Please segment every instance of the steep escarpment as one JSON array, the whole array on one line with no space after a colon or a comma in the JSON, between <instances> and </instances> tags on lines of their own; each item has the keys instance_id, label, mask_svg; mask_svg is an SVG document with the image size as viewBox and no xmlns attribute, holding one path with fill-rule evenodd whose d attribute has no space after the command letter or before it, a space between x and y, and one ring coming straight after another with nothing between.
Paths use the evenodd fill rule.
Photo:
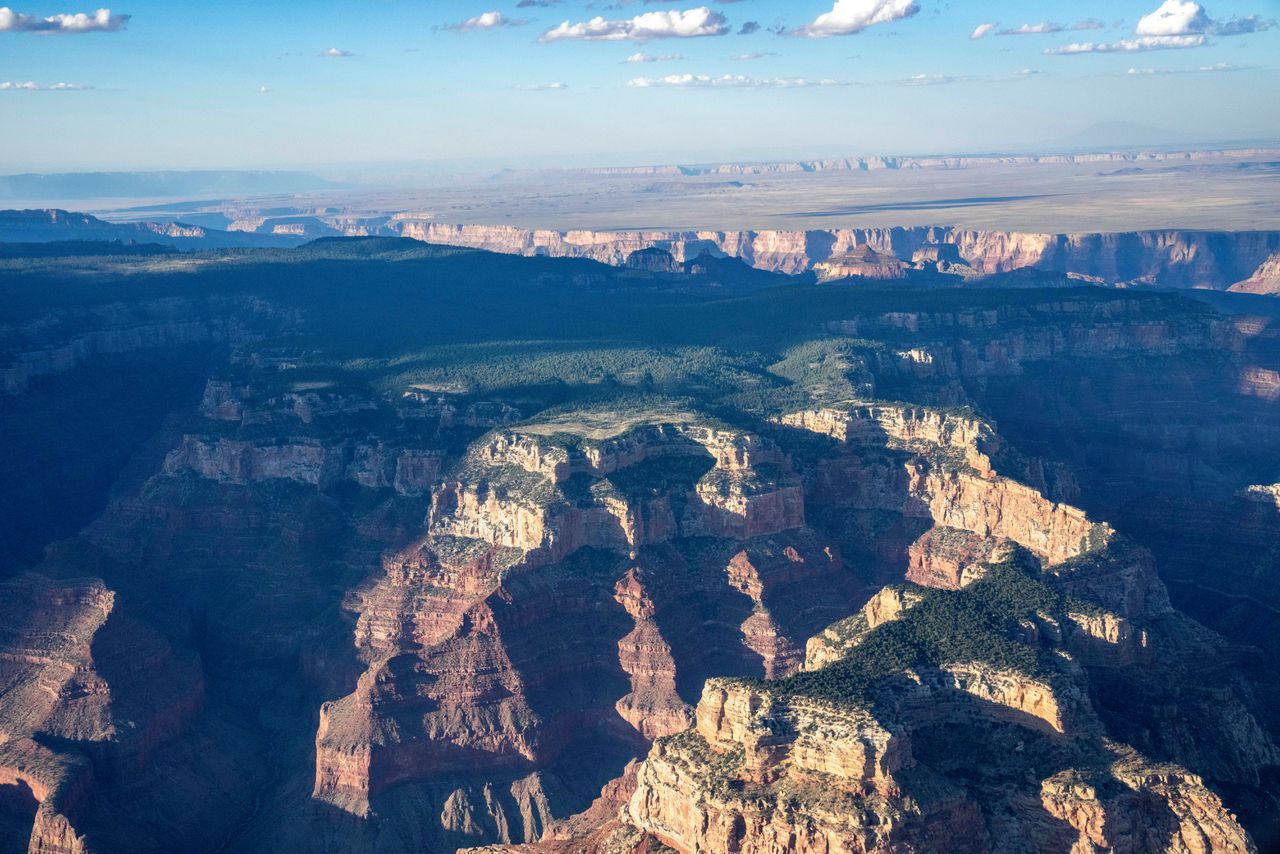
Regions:
<instances>
[{"instance_id":1,"label":"steep escarpment","mask_svg":"<svg viewBox=\"0 0 1280 854\"><path fill-rule=\"evenodd\" d=\"M0 213L0 241L25 242L60 240L142 241L189 249L259 246L296 246L304 240L340 236L401 236L433 244L471 247L507 254L587 259L656 273L673 272L703 256L734 257L757 269L792 275L814 271L823 280L851 277L890 281L904 278L912 270L952 278L956 283L1027 269L1070 277L1064 283L1095 282L1272 293L1274 256L1280 251L1280 232L1165 230L1106 233L1040 233L965 229L949 226L879 227L851 229L734 231L613 231L526 229L510 226L444 223L412 213L366 217L326 213L275 218L267 215L240 217L225 231L174 222L107 223L88 215L51 210Z\"/></svg>"},{"instance_id":2,"label":"steep escarpment","mask_svg":"<svg viewBox=\"0 0 1280 854\"><path fill-rule=\"evenodd\" d=\"M0 646L0 785L25 789L38 805L30 835L29 850L37 852L83 852L128 833L128 819L103 805L103 793L138 772L168 740L184 730L203 704L203 680L192 657L176 654L161 637L117 610L115 594L96 579L53 580L39 575L23 575L0 584L1 616Z\"/></svg>"},{"instance_id":3,"label":"steep escarpment","mask_svg":"<svg viewBox=\"0 0 1280 854\"><path fill-rule=\"evenodd\" d=\"M399 217L386 226L394 233L431 243L466 246L513 254L587 258L622 267L634 253L652 249L665 250L681 263L708 252L736 257L757 268L794 275L816 269L823 277L838 278L851 275L890 280L901 278L912 263L927 262L936 267L940 258L958 266L941 268L943 273L992 275L1025 268L1090 277L1098 281L1223 290L1252 277L1280 247L1280 232L1225 232L1157 231L1110 234L1063 234L984 231L939 227L880 228L803 231L761 231L613 232L526 230L508 226L456 225Z\"/></svg>"},{"instance_id":4,"label":"steep escarpment","mask_svg":"<svg viewBox=\"0 0 1280 854\"><path fill-rule=\"evenodd\" d=\"M1280 292L1280 253L1274 253L1264 260L1248 278L1233 284L1229 290L1235 292L1262 294L1274 294Z\"/></svg>"},{"instance_id":5,"label":"steep escarpment","mask_svg":"<svg viewBox=\"0 0 1280 854\"><path fill-rule=\"evenodd\" d=\"M349 603L358 614L356 642L369 666L353 694L323 707L317 741L316 798L370 819L409 790L430 802L475 803L482 793L466 779L503 779L516 786L539 769L560 769L561 784L541 778L547 797L587 803L608 777L581 765L582 755L626 755L653 737L684 728L701 679L714 672L781 674L800 666L803 633L856 602L856 584L843 577L840 559L805 525L801 484L775 445L686 412L636 420L621 412L586 412L494 431L474 444L436 492L425 538L384 561L384 575ZM484 822L452 818L428 831L457 845ZM538 838L540 825L511 821L500 835L510 842ZM442 777L460 781L453 790L440 789ZM807 592L814 584L828 587L821 598Z\"/></svg>"},{"instance_id":6,"label":"steep escarpment","mask_svg":"<svg viewBox=\"0 0 1280 854\"><path fill-rule=\"evenodd\" d=\"M55 538L71 536L105 507L108 492L134 453L160 428L168 414L197 400L206 378L231 347L291 328L297 321L260 300L179 296L133 302L105 297L105 302L29 312L23 304L11 305L0 331L0 363L5 429L0 432L0 475L7 485L0 496L0 575L37 563L42 549Z\"/></svg>"}]
</instances>

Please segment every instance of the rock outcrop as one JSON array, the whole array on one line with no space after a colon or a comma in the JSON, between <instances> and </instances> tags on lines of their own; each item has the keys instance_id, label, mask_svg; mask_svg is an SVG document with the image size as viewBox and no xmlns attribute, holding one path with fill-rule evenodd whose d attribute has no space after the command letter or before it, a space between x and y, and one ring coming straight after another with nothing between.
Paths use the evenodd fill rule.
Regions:
<instances>
[{"instance_id":1,"label":"rock outcrop","mask_svg":"<svg viewBox=\"0 0 1280 854\"><path fill-rule=\"evenodd\" d=\"M1026 642L1058 648L1062 670L1057 676L1039 677L978 661L885 670L863 699L824 697L813 690L842 692L840 677L769 683L709 680L698 706L695 726L684 734L659 739L638 772L636 790L620 819L644 835L684 852L729 850L855 852L919 849L988 850L1015 814L1020 840L1039 849L1254 852L1255 846L1219 797L1198 776L1174 764L1152 762L1133 749L1102 737L1107 725L1092 708L1079 683L1088 678L1063 646L1063 637L1032 633ZM833 670L863 643L883 635L885 626L911 624L922 596L888 588L846 626L834 626L810 640L807 668L815 677ZM1122 617L1071 614L1076 629L1103 644L1124 645L1133 635ZM992 742L992 754L970 755L957 732L984 732ZM1052 772L1024 792L1008 785L1008 768L1024 766L1031 779ZM999 774L972 773L974 760L1004 765ZM1105 667L1132 667L1135 661L1112 659ZM1002 755L997 744L1015 744L1013 755ZM876 650L858 659L869 663L885 653Z\"/></svg>"},{"instance_id":2,"label":"rock outcrop","mask_svg":"<svg viewBox=\"0 0 1280 854\"><path fill-rule=\"evenodd\" d=\"M1269 256L1248 278L1233 284L1229 289L1233 292L1260 294L1275 294L1280 293L1280 251Z\"/></svg>"}]
</instances>

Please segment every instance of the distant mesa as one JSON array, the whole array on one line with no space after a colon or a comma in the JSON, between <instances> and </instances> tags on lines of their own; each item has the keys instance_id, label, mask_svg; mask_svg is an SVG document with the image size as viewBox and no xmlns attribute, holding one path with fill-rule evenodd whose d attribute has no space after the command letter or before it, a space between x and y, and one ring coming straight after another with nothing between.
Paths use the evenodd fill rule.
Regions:
<instances>
[{"instance_id":1,"label":"distant mesa","mask_svg":"<svg viewBox=\"0 0 1280 854\"><path fill-rule=\"evenodd\" d=\"M136 222L112 223L87 214L55 209L41 210L14 210L0 211L0 243L39 243L73 241L89 241L156 244L186 250L263 247L290 247L302 243L304 238L294 235L264 235L230 232L182 222Z\"/></svg>"},{"instance_id":2,"label":"distant mesa","mask_svg":"<svg viewBox=\"0 0 1280 854\"><path fill-rule=\"evenodd\" d=\"M652 273L670 273L679 272L680 269L671 253L658 247L650 247L634 251L628 256L624 266L628 269L639 270Z\"/></svg>"},{"instance_id":3,"label":"distant mesa","mask_svg":"<svg viewBox=\"0 0 1280 854\"><path fill-rule=\"evenodd\" d=\"M908 265L890 253L877 252L868 245L862 245L840 255L814 265L813 269L819 281L831 281L854 277L858 277L887 280L905 278Z\"/></svg>"}]
</instances>

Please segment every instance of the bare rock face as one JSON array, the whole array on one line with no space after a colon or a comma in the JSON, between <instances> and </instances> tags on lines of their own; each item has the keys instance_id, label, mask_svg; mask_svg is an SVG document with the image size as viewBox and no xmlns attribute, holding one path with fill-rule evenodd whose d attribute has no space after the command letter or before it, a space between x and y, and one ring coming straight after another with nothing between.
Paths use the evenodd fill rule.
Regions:
<instances>
[{"instance_id":1,"label":"bare rock face","mask_svg":"<svg viewBox=\"0 0 1280 854\"><path fill-rule=\"evenodd\" d=\"M679 696L676 686L676 662L656 620L656 605L643 584L644 573L639 567L633 567L616 584L615 597L635 622L635 628L619 642L619 663L631 678L631 692L619 699L616 705L619 715L648 740L683 731L692 723L691 709Z\"/></svg>"},{"instance_id":2,"label":"bare rock face","mask_svg":"<svg viewBox=\"0 0 1280 854\"><path fill-rule=\"evenodd\" d=\"M112 772L126 775L143 764L159 745L179 732L201 707L203 687L199 672L191 661L180 659L153 633L115 613L115 594L94 578L59 582L32 573L0 583L0 701L0 785L25 790L37 804L28 850L45 854L86 854L94 849L86 837L86 825L102 828L95 804L98 789L112 784Z\"/></svg>"},{"instance_id":3,"label":"bare rock face","mask_svg":"<svg viewBox=\"0 0 1280 854\"><path fill-rule=\"evenodd\" d=\"M691 260L711 247L720 254L737 257L756 268L791 274L813 270L826 279L855 275L886 279L900 278L912 261L962 275L1006 273L1021 268L1076 274L1116 283L1160 284L1169 287L1201 287L1223 290L1243 280L1280 249L1280 232L1236 232L1152 231L1110 234L1062 234L972 230L945 227L879 228L791 231L634 231L618 232L527 230L504 226L454 225L402 217L389 226L394 233L431 243L473 247L504 253L588 258L622 267L634 253L655 248L669 253L679 264Z\"/></svg>"},{"instance_id":4,"label":"bare rock face","mask_svg":"<svg viewBox=\"0 0 1280 854\"><path fill-rule=\"evenodd\" d=\"M1269 256L1254 272L1250 277L1233 285L1228 289L1234 292L1261 294L1273 294L1280 293L1280 251Z\"/></svg>"},{"instance_id":5,"label":"bare rock face","mask_svg":"<svg viewBox=\"0 0 1280 854\"><path fill-rule=\"evenodd\" d=\"M1265 485L1251 485L1242 492L1242 497L1249 501L1261 504L1273 504L1280 510L1280 483Z\"/></svg>"},{"instance_id":6,"label":"bare rock face","mask_svg":"<svg viewBox=\"0 0 1280 854\"><path fill-rule=\"evenodd\" d=\"M658 742L640 769L635 792L624 813L625 819L647 834L681 851L738 851L863 852L932 845L960 846L952 850L981 850L986 836L978 812L959 799L944 795L930 802L907 803L897 798L895 775L914 764L908 740L882 727L870 714L859 710L839 710L812 703L783 703L768 694L714 682L708 684L698 708L698 729ZM781 811L770 804L784 800L790 807Z\"/></svg>"},{"instance_id":7,"label":"bare rock face","mask_svg":"<svg viewBox=\"0 0 1280 854\"><path fill-rule=\"evenodd\" d=\"M987 450L995 451L998 443L986 441L991 429L975 420L945 418L938 414L922 418L866 417L856 408L844 417L833 411L801 413L785 416L782 423L841 439L849 448L846 456L832 455L820 461L810 476L810 490L818 499L861 510L893 511L907 517L927 519L937 526L968 532L979 539L1010 539L1056 564L1104 545L1113 535L1108 525L1091 522L1081 510L1050 501L1034 488L995 473ZM883 455L864 463L868 436L883 430L880 446L904 450L899 468ZM918 562L927 559L928 542L916 549Z\"/></svg>"},{"instance_id":8,"label":"bare rock face","mask_svg":"<svg viewBox=\"0 0 1280 854\"><path fill-rule=\"evenodd\" d=\"M948 589L959 589L979 577L983 566L990 557L995 546L993 542L974 533L956 528L934 527L912 543L908 550L909 564L906 579L921 586Z\"/></svg>"},{"instance_id":9,"label":"bare rock face","mask_svg":"<svg viewBox=\"0 0 1280 854\"><path fill-rule=\"evenodd\" d=\"M813 264L813 270L819 281L831 281L855 277L882 280L905 279L908 265L893 255L876 252L869 246L863 245L848 253Z\"/></svg>"},{"instance_id":10,"label":"bare rock face","mask_svg":"<svg viewBox=\"0 0 1280 854\"><path fill-rule=\"evenodd\" d=\"M1113 779L1122 784L1109 797L1075 771L1063 772L1042 782L1041 801L1046 812L1063 821L1079 834L1072 850L1123 850L1189 852L1206 851L1247 852L1256 850L1252 842L1224 808L1220 798L1204 785L1201 779L1175 766L1154 764L1129 751L1119 751L1110 769Z\"/></svg>"},{"instance_id":11,"label":"bare rock face","mask_svg":"<svg viewBox=\"0 0 1280 854\"><path fill-rule=\"evenodd\" d=\"M782 424L815 432L840 441L910 450L914 448L935 451L943 450L957 453L967 465L984 475L994 475L991 456L1002 451L1002 443L993 427L978 418L925 407L913 407L869 402L861 405L790 413L780 418Z\"/></svg>"}]
</instances>

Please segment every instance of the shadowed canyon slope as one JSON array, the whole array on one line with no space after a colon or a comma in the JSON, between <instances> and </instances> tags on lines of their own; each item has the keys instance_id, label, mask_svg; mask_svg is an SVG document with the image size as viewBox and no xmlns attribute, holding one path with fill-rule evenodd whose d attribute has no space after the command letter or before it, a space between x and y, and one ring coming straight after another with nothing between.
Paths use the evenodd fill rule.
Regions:
<instances>
[{"instance_id":1,"label":"shadowed canyon slope","mask_svg":"<svg viewBox=\"0 0 1280 854\"><path fill-rule=\"evenodd\" d=\"M1280 532L1280 328L1266 298L1222 294L1224 312L1175 294L1087 287L895 288L892 283L810 283L700 257L710 247L774 272L797 273L857 249L995 274L1017 267L1220 289L1251 277L1277 249L1275 234L1174 234L1076 239L913 230L562 242L549 258L511 229L470 235L506 255L384 236L224 254L0 258L2 406L50 429L0 430L0 464L8 475L0 543L0 832L5 850L66 854L162 851L753 851L1257 851L1280 843L1276 534ZM28 485L39 466L59 474L57 485ZM120 402L153 401L126 418Z\"/></svg>"}]
</instances>

